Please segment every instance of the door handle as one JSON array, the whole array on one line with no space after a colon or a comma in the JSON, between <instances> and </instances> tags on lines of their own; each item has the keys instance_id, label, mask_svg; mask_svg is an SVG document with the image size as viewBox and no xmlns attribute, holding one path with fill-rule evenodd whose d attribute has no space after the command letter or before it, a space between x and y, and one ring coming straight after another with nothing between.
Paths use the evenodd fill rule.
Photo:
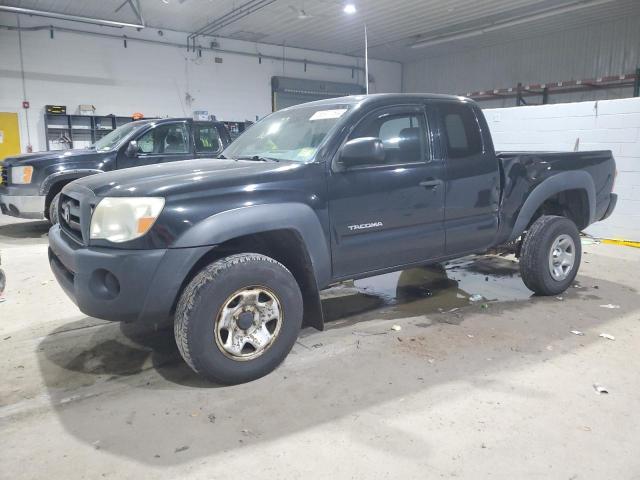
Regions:
<instances>
[{"instance_id":1,"label":"door handle","mask_svg":"<svg viewBox=\"0 0 640 480\"><path fill-rule=\"evenodd\" d=\"M425 188L431 189L435 189L442 183L441 180L426 180L420 182L419 185Z\"/></svg>"}]
</instances>

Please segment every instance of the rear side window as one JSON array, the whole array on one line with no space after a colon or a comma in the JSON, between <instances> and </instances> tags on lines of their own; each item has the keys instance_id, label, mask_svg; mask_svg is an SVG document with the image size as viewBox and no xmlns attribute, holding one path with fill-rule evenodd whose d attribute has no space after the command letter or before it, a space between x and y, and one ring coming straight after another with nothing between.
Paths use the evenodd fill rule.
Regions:
<instances>
[{"instance_id":1,"label":"rear side window","mask_svg":"<svg viewBox=\"0 0 640 480\"><path fill-rule=\"evenodd\" d=\"M194 127L194 135L196 150L199 153L215 153L221 150L221 142L218 129L212 125L196 125Z\"/></svg>"},{"instance_id":2,"label":"rear side window","mask_svg":"<svg viewBox=\"0 0 640 480\"><path fill-rule=\"evenodd\" d=\"M443 104L439 106L441 121L447 146L448 158L454 159L467 157L483 153L483 146L479 127L472 109L468 106L463 104Z\"/></svg>"}]
</instances>

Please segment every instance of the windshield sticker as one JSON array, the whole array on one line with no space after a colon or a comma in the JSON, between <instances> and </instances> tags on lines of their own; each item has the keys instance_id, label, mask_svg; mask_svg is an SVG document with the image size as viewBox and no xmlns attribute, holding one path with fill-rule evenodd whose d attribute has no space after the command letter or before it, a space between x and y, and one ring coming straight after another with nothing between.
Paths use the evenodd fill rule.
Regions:
<instances>
[{"instance_id":1,"label":"windshield sticker","mask_svg":"<svg viewBox=\"0 0 640 480\"><path fill-rule=\"evenodd\" d=\"M332 110L324 110L315 112L310 118L310 121L330 119L336 119L341 117L348 109L334 109Z\"/></svg>"},{"instance_id":2,"label":"windshield sticker","mask_svg":"<svg viewBox=\"0 0 640 480\"><path fill-rule=\"evenodd\" d=\"M303 160L307 160L311 158L314 154L316 150L315 148L306 147L299 150L297 157Z\"/></svg>"}]
</instances>

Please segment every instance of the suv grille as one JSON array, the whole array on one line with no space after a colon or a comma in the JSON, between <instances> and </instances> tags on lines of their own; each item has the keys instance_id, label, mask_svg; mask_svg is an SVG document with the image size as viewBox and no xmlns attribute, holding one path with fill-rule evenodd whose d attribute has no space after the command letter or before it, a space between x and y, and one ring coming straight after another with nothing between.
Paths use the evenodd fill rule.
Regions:
<instances>
[{"instance_id":1,"label":"suv grille","mask_svg":"<svg viewBox=\"0 0 640 480\"><path fill-rule=\"evenodd\" d=\"M8 171L9 167L0 164L0 185L8 185Z\"/></svg>"},{"instance_id":2,"label":"suv grille","mask_svg":"<svg viewBox=\"0 0 640 480\"><path fill-rule=\"evenodd\" d=\"M81 222L81 214L80 201L67 195L62 194L60 198L58 210L58 219L62 229L73 238L82 244L83 240Z\"/></svg>"}]
</instances>

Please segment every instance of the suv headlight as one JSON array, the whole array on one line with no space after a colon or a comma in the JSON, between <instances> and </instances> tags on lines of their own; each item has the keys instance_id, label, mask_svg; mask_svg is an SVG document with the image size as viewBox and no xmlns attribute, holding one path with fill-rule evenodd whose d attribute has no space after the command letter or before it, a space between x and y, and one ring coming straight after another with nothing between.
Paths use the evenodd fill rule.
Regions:
<instances>
[{"instance_id":1,"label":"suv headlight","mask_svg":"<svg viewBox=\"0 0 640 480\"><path fill-rule=\"evenodd\" d=\"M90 234L90 239L104 239L116 243L126 242L145 235L151 228L164 207L165 199L154 197L105 197L99 202L94 211L91 219Z\"/></svg>"},{"instance_id":2,"label":"suv headlight","mask_svg":"<svg viewBox=\"0 0 640 480\"><path fill-rule=\"evenodd\" d=\"M11 184L27 184L31 183L32 176L33 172L33 166L21 166L15 167L16 166L10 168L11 174Z\"/></svg>"}]
</instances>

